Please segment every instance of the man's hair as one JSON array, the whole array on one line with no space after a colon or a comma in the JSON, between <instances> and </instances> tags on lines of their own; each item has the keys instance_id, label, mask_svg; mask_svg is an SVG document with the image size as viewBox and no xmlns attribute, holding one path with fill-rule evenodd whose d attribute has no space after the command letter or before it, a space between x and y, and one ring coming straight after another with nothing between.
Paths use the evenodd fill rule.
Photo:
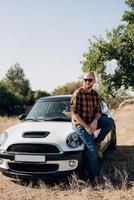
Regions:
<instances>
[{"instance_id":1,"label":"man's hair","mask_svg":"<svg viewBox=\"0 0 134 200\"><path fill-rule=\"evenodd\" d=\"M90 75L94 76L94 79L96 79L96 76L94 71L90 71L86 73L85 72L84 77L86 75Z\"/></svg>"}]
</instances>

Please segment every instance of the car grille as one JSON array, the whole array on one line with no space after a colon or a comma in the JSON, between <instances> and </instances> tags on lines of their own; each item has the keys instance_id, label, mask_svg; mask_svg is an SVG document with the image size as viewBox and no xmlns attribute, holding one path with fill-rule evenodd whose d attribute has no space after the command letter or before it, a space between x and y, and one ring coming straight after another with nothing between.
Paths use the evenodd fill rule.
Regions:
<instances>
[{"instance_id":1,"label":"car grille","mask_svg":"<svg viewBox=\"0 0 134 200\"><path fill-rule=\"evenodd\" d=\"M10 145L7 149L8 152L13 152L28 153L60 153L59 149L55 146L50 144L26 144L28 143L24 144L25 143L21 144L16 144Z\"/></svg>"},{"instance_id":2,"label":"car grille","mask_svg":"<svg viewBox=\"0 0 134 200\"><path fill-rule=\"evenodd\" d=\"M10 170L17 172L26 173L47 173L56 172L58 169L58 164L34 164L26 163L28 164L24 163L8 163Z\"/></svg>"}]
</instances>

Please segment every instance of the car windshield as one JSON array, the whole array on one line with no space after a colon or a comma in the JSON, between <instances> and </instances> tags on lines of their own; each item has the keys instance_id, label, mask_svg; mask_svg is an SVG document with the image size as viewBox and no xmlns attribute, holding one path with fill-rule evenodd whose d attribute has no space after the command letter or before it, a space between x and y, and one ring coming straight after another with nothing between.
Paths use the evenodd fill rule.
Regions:
<instances>
[{"instance_id":1,"label":"car windshield","mask_svg":"<svg viewBox=\"0 0 134 200\"><path fill-rule=\"evenodd\" d=\"M40 101L36 102L29 114L27 116L25 120L42 121L70 121L70 100L58 100L54 101L50 100L48 101Z\"/></svg>"}]
</instances>

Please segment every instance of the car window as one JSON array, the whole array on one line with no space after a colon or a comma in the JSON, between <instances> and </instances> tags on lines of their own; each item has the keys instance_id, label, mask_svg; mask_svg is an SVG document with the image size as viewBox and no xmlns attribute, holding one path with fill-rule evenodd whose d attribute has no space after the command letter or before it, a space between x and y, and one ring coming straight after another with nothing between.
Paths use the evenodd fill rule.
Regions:
<instances>
[{"instance_id":1,"label":"car window","mask_svg":"<svg viewBox=\"0 0 134 200\"><path fill-rule=\"evenodd\" d=\"M44 101L35 103L35 104L26 118L27 119L32 119L30 118L37 119L43 119L43 118L47 120L52 119L57 119L59 118L68 120L68 116L63 113L66 112L70 112L70 101L68 100L60 100L56 101Z\"/></svg>"}]
</instances>

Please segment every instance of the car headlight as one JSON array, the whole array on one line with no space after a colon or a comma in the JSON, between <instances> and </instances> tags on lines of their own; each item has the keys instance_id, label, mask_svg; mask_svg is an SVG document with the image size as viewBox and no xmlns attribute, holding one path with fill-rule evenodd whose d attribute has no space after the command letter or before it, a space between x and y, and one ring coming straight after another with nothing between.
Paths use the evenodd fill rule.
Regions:
<instances>
[{"instance_id":1,"label":"car headlight","mask_svg":"<svg viewBox=\"0 0 134 200\"><path fill-rule=\"evenodd\" d=\"M67 137L66 142L68 146L72 148L76 148L82 144L82 141L77 133L74 132L72 133Z\"/></svg>"},{"instance_id":2,"label":"car headlight","mask_svg":"<svg viewBox=\"0 0 134 200\"><path fill-rule=\"evenodd\" d=\"M1 133L0 136L0 146L5 143L6 140L8 136L7 132L3 132L5 133Z\"/></svg>"}]
</instances>

